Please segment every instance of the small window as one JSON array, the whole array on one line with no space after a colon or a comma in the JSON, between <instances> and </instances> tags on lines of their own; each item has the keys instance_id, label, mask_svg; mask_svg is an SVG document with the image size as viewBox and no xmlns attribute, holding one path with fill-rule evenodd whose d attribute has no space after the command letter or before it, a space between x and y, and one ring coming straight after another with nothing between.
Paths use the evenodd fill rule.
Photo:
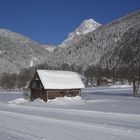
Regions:
<instances>
[{"instance_id":1,"label":"small window","mask_svg":"<svg viewBox=\"0 0 140 140\"><path fill-rule=\"evenodd\" d=\"M36 80L36 88L41 88L41 84L39 80Z\"/></svg>"},{"instance_id":2,"label":"small window","mask_svg":"<svg viewBox=\"0 0 140 140\"><path fill-rule=\"evenodd\" d=\"M40 80L34 80L32 83L31 88L36 89L37 88L38 89L42 89L43 88L41 84Z\"/></svg>"}]
</instances>

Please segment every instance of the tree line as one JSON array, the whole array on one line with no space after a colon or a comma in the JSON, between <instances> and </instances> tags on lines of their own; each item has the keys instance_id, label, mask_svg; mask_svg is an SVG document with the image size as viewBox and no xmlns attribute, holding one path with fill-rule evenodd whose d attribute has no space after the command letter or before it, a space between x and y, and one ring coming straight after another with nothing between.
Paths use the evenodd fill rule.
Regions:
<instances>
[{"instance_id":1,"label":"tree line","mask_svg":"<svg viewBox=\"0 0 140 140\"><path fill-rule=\"evenodd\" d=\"M86 68L82 66L78 66L75 64L70 65L68 64L64 64L54 67L56 66L49 66L49 65L45 63L28 69L24 69L18 74L13 74L3 73L0 77L0 87L4 88L5 89L18 88L22 88L29 84L29 83L33 77L34 74L36 69L40 69L59 70L67 70L74 71L80 74L84 77L85 77L85 85L88 86L89 81L91 84L91 86L95 84L97 85L101 85L102 83L102 78L105 77L112 79L113 83L117 81L121 81L122 83L125 81L129 81L127 82L133 83L133 96L137 96L138 94L138 90L140 83L140 27L138 26L136 27L131 29L123 35L123 37L118 44L119 47L116 47L114 51L113 57L111 57L109 61L113 63L116 61L117 62L115 66L113 68L109 68L107 64L106 63L106 67L102 68L100 64L96 66L92 65L87 66Z\"/></svg>"},{"instance_id":2,"label":"tree line","mask_svg":"<svg viewBox=\"0 0 140 140\"><path fill-rule=\"evenodd\" d=\"M118 81L122 83L123 85L124 81L129 81L127 82L135 84L133 95L136 96L138 91L138 85L136 84L140 84L137 82L140 81L140 79L138 79L135 77L139 76L139 72L140 68L135 70L133 68L133 73L130 68L128 71L128 67L122 67L118 69L115 68L110 70L110 69L107 68L103 69L101 67L92 65L88 66L85 70L80 66L64 64L58 67L54 67L50 66L45 63L43 64L36 66L38 67L33 67L28 69L24 69L18 74L13 74L3 73L0 78L0 87L4 89L22 89L28 86L34 75L36 70L38 69L57 70L65 70L74 71L78 73L85 78L83 79L85 86L89 87L89 82L91 87L95 85L99 86L103 84L102 83L103 77L105 77L112 80L113 84L114 83Z\"/></svg>"},{"instance_id":3,"label":"tree line","mask_svg":"<svg viewBox=\"0 0 140 140\"><path fill-rule=\"evenodd\" d=\"M65 70L74 71L80 73L82 73L82 68L79 66L73 65L63 64L60 66L54 67L56 66L49 66L48 64L44 63L45 64L41 64L37 66L26 69L22 69L19 74L13 74L5 73L1 74L0 79L0 87L3 89L21 89L29 85L29 83L32 79L34 75L36 70L38 69L55 70Z\"/></svg>"}]
</instances>

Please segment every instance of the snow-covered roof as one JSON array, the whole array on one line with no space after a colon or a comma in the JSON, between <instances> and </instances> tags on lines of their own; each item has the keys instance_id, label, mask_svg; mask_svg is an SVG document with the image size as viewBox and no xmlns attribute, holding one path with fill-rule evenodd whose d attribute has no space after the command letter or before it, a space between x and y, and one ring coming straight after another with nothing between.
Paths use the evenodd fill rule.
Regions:
<instances>
[{"instance_id":1,"label":"snow-covered roof","mask_svg":"<svg viewBox=\"0 0 140 140\"><path fill-rule=\"evenodd\" d=\"M84 88L84 86L78 74L74 72L69 71L55 70L37 70L38 75L43 85L44 89L79 89Z\"/></svg>"}]
</instances>

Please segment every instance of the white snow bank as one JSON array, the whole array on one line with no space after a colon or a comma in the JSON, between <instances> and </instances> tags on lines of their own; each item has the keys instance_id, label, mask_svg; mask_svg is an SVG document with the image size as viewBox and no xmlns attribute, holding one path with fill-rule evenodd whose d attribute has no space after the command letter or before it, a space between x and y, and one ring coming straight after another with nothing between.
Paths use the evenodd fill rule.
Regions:
<instances>
[{"instance_id":1,"label":"white snow bank","mask_svg":"<svg viewBox=\"0 0 140 140\"><path fill-rule=\"evenodd\" d=\"M49 104L60 105L72 105L79 104L83 104L84 102L81 98L80 96L75 96L77 97L59 97L55 99L51 100L48 101Z\"/></svg>"},{"instance_id":2,"label":"white snow bank","mask_svg":"<svg viewBox=\"0 0 140 140\"><path fill-rule=\"evenodd\" d=\"M109 87L112 88L126 88L129 87L127 88L132 87L132 85L126 84L122 85L113 85Z\"/></svg>"},{"instance_id":3,"label":"white snow bank","mask_svg":"<svg viewBox=\"0 0 140 140\"><path fill-rule=\"evenodd\" d=\"M11 101L9 101L9 104L20 104L29 102L29 101L23 98L19 98Z\"/></svg>"},{"instance_id":4,"label":"white snow bank","mask_svg":"<svg viewBox=\"0 0 140 140\"><path fill-rule=\"evenodd\" d=\"M42 83L45 89L79 89L84 88L84 86L78 74L74 72L70 71L66 71L58 70L60 71L56 70L58 71L54 70L37 70L38 76L39 76Z\"/></svg>"},{"instance_id":5,"label":"white snow bank","mask_svg":"<svg viewBox=\"0 0 140 140\"><path fill-rule=\"evenodd\" d=\"M47 103L43 101L43 99L38 98L36 99L32 102L30 103Z\"/></svg>"},{"instance_id":6,"label":"white snow bank","mask_svg":"<svg viewBox=\"0 0 140 140\"><path fill-rule=\"evenodd\" d=\"M81 98L80 96L75 96L77 97L60 97L50 100L49 99L47 103L43 101L43 100L39 98L35 100L33 102L29 102L32 104L44 104L48 105L46 104L59 105L73 105L80 104L84 104L84 102ZM8 102L10 104L17 104L15 105L26 103L30 103L28 102L30 101L23 98L17 98L19 99L15 99Z\"/></svg>"}]
</instances>

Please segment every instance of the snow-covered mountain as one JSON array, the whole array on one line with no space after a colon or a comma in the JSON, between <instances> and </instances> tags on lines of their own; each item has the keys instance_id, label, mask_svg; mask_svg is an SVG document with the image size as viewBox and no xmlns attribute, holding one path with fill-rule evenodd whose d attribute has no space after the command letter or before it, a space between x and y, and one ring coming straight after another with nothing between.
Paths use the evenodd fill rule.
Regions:
<instances>
[{"instance_id":1,"label":"snow-covered mountain","mask_svg":"<svg viewBox=\"0 0 140 140\"><path fill-rule=\"evenodd\" d=\"M83 35L84 35L95 30L97 27L101 26L101 24L97 23L95 20L91 19L87 19L83 21L77 29L76 27L76 30L68 34L68 37L62 42L63 43L58 46L63 48L64 47L68 47L72 45L81 39Z\"/></svg>"},{"instance_id":2,"label":"snow-covered mountain","mask_svg":"<svg viewBox=\"0 0 140 140\"><path fill-rule=\"evenodd\" d=\"M75 65L80 66L84 69L89 65L104 67L108 66L109 67L113 67L116 63L119 57L114 54L116 50L122 51L123 45L125 44L129 45L134 39L128 36L137 36L133 38L137 38L139 40L138 34L139 36L140 22L140 10L137 11L119 19L107 24L102 26L98 23L91 19L85 21L73 32L69 34L67 39L58 47L57 46L54 50L54 46L47 45L43 45L43 46L36 42L26 37L6 29L0 29L0 75L2 72L13 73L18 73L23 68L28 68L32 66L40 64L45 63L52 66L59 66L63 64ZM127 51L127 46L126 49Z\"/></svg>"},{"instance_id":3,"label":"snow-covered mountain","mask_svg":"<svg viewBox=\"0 0 140 140\"><path fill-rule=\"evenodd\" d=\"M0 29L0 73L4 72L9 73L19 73L22 68L28 68L35 65L43 63L49 60L51 53L39 45L40 44L26 37L11 31L6 29Z\"/></svg>"},{"instance_id":4,"label":"snow-covered mountain","mask_svg":"<svg viewBox=\"0 0 140 140\"><path fill-rule=\"evenodd\" d=\"M89 65L99 66L104 67L108 66L109 67L113 67L113 64L114 66L116 62L116 58L111 64L110 61L113 56L114 51L118 48L123 47L123 44L121 43L124 39L124 34L130 34L128 33L133 31L129 29L133 29L134 31L138 31L134 29L140 27L140 10L137 11L132 13L126 16L107 24L99 27L92 31L86 34L83 34L79 40L73 43L73 39L71 44L71 40L63 44L67 44L71 46L72 47L63 47L63 49L54 52L57 59L55 59L60 61L56 63L63 64L67 64L71 65L73 64L81 66L82 68L86 68ZM127 39L125 39L125 42L127 42ZM101 64L101 60L103 60L102 62ZM76 32L73 33L76 34ZM130 37L129 40L131 39Z\"/></svg>"}]
</instances>

